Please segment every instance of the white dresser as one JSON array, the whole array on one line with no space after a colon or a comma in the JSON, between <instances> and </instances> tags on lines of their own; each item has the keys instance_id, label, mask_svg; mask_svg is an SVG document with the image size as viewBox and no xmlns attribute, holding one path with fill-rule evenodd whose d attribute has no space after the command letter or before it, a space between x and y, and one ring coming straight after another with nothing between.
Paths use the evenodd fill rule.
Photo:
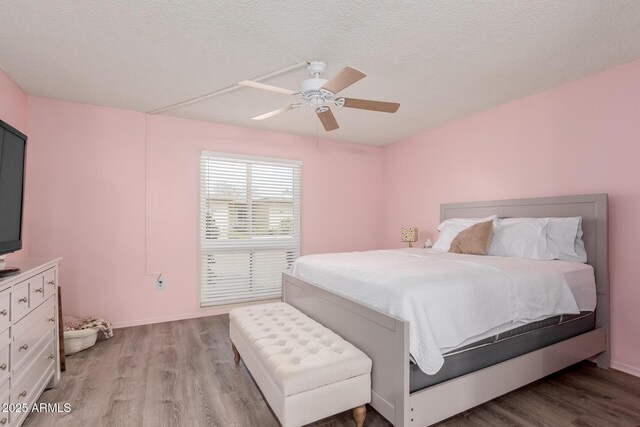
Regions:
<instances>
[{"instance_id":1,"label":"white dresser","mask_svg":"<svg viewBox=\"0 0 640 427\"><path fill-rule=\"evenodd\" d=\"M21 269L19 274L0 279L0 426L20 426L45 388L55 387L59 381L60 375L58 332L58 303L57 296L59 259L49 260L38 260L34 259L7 263Z\"/></svg>"}]
</instances>

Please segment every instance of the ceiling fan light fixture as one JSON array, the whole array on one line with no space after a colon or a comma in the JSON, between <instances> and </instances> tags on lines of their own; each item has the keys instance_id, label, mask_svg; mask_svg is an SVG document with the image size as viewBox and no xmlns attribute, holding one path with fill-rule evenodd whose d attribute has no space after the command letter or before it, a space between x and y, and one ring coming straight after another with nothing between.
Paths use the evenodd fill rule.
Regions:
<instances>
[{"instance_id":1,"label":"ceiling fan light fixture","mask_svg":"<svg viewBox=\"0 0 640 427\"><path fill-rule=\"evenodd\" d=\"M342 90L350 86L365 77L364 73L352 67L345 67L330 80L324 79L319 76L326 70L326 63L319 61L309 62L308 69L313 77L302 81L299 93L253 81L241 81L241 85L247 86L270 91L299 96L311 106L315 108L316 113L326 131L331 131L339 128L338 124L332 111L326 104L334 104L335 106L390 113L396 112L399 107L399 103L394 103L342 97L336 99L335 95ZM254 121L266 119L298 107L303 104L294 104L254 117Z\"/></svg>"},{"instance_id":2,"label":"ceiling fan light fixture","mask_svg":"<svg viewBox=\"0 0 640 427\"><path fill-rule=\"evenodd\" d=\"M323 96L322 86L328 81L326 79L318 78L305 79L307 80L302 81L300 88L300 92L303 96L309 96L316 95ZM327 92L333 97L333 93L326 91Z\"/></svg>"},{"instance_id":3,"label":"ceiling fan light fixture","mask_svg":"<svg viewBox=\"0 0 640 427\"><path fill-rule=\"evenodd\" d=\"M324 62L320 61L313 61L309 63L308 69L311 74L317 77L318 77L318 75L323 73L326 69L326 65Z\"/></svg>"}]
</instances>

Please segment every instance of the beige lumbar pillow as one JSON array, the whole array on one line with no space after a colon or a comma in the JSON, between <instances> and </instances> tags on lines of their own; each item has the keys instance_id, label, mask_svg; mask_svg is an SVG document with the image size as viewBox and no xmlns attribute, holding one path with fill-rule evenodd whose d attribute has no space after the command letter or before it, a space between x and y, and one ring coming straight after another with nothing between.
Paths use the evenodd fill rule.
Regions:
<instances>
[{"instance_id":1,"label":"beige lumbar pillow","mask_svg":"<svg viewBox=\"0 0 640 427\"><path fill-rule=\"evenodd\" d=\"M479 255L486 255L493 235L493 221L488 221L486 222L478 223L460 232L454 239L450 247L449 252L453 253Z\"/></svg>"}]
</instances>

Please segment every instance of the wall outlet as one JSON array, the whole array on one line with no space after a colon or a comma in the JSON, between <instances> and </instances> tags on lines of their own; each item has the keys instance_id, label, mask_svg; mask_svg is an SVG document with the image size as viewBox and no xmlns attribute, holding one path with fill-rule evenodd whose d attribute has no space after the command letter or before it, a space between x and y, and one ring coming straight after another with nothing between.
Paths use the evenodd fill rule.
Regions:
<instances>
[{"instance_id":1,"label":"wall outlet","mask_svg":"<svg viewBox=\"0 0 640 427\"><path fill-rule=\"evenodd\" d=\"M166 282L164 278L161 275L157 278L156 283L156 289L161 290L163 290L166 286Z\"/></svg>"}]
</instances>

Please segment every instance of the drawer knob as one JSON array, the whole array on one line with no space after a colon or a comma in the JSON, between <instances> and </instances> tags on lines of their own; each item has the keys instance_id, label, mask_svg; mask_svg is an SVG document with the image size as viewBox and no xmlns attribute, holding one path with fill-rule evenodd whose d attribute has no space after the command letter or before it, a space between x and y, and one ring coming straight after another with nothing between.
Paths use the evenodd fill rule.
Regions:
<instances>
[{"instance_id":1,"label":"drawer knob","mask_svg":"<svg viewBox=\"0 0 640 427\"><path fill-rule=\"evenodd\" d=\"M53 359L56 357L52 354L51 353L48 357L48 359Z\"/></svg>"},{"instance_id":2,"label":"drawer knob","mask_svg":"<svg viewBox=\"0 0 640 427\"><path fill-rule=\"evenodd\" d=\"M5 417L0 420L0 424L5 425L7 422L7 418Z\"/></svg>"},{"instance_id":3,"label":"drawer knob","mask_svg":"<svg viewBox=\"0 0 640 427\"><path fill-rule=\"evenodd\" d=\"M26 303L28 299L27 297L25 297L18 299L18 302L21 303L23 302Z\"/></svg>"},{"instance_id":4,"label":"drawer knob","mask_svg":"<svg viewBox=\"0 0 640 427\"><path fill-rule=\"evenodd\" d=\"M7 366L7 364L6 363L2 363L0 366L0 370L6 370Z\"/></svg>"},{"instance_id":5,"label":"drawer knob","mask_svg":"<svg viewBox=\"0 0 640 427\"><path fill-rule=\"evenodd\" d=\"M38 288L33 291L36 293L41 293L43 292L43 288Z\"/></svg>"},{"instance_id":6,"label":"drawer knob","mask_svg":"<svg viewBox=\"0 0 640 427\"><path fill-rule=\"evenodd\" d=\"M0 311L0 315L6 316L8 314L7 309L2 309L4 310Z\"/></svg>"},{"instance_id":7,"label":"drawer knob","mask_svg":"<svg viewBox=\"0 0 640 427\"><path fill-rule=\"evenodd\" d=\"M51 322L55 322L55 317L51 317L53 318L49 318L48 321Z\"/></svg>"},{"instance_id":8,"label":"drawer knob","mask_svg":"<svg viewBox=\"0 0 640 427\"><path fill-rule=\"evenodd\" d=\"M26 389L25 391L24 389L19 395L19 397L26 397L27 393Z\"/></svg>"},{"instance_id":9,"label":"drawer knob","mask_svg":"<svg viewBox=\"0 0 640 427\"><path fill-rule=\"evenodd\" d=\"M55 281L51 280L53 281L51 281L46 282L50 285L55 285Z\"/></svg>"},{"instance_id":10,"label":"drawer knob","mask_svg":"<svg viewBox=\"0 0 640 427\"><path fill-rule=\"evenodd\" d=\"M28 344L25 344L19 347L19 351L22 350L27 350L28 348Z\"/></svg>"}]
</instances>

